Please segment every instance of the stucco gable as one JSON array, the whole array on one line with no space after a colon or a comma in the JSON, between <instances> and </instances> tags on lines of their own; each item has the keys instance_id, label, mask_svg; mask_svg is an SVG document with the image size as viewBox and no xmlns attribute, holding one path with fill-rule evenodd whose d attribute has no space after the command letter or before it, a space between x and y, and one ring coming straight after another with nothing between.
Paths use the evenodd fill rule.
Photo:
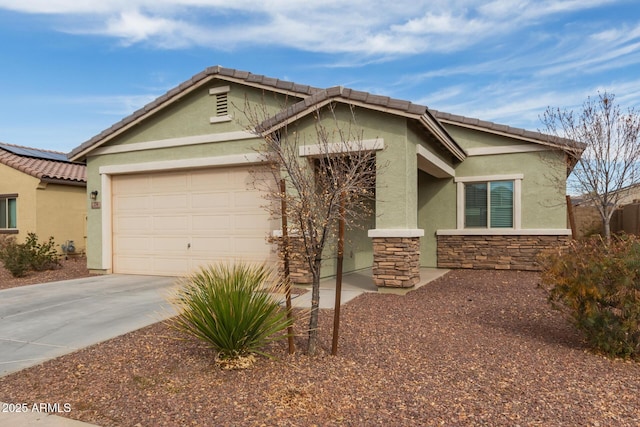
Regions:
<instances>
[{"instance_id":1,"label":"stucco gable","mask_svg":"<svg viewBox=\"0 0 640 427\"><path fill-rule=\"evenodd\" d=\"M306 97L320 90L311 86L299 84L255 74L249 72L216 66L208 68L175 87L159 97L74 149L70 153L70 159L79 160L85 157L88 153L104 144L108 140L166 107L215 79L234 82L275 92L301 97Z\"/></svg>"},{"instance_id":2,"label":"stucco gable","mask_svg":"<svg viewBox=\"0 0 640 427\"><path fill-rule=\"evenodd\" d=\"M426 107L406 101L372 94L347 88L338 86L319 91L273 116L266 120L257 127L257 132L265 134L272 132L319 109L332 102L341 102L387 113L403 116L418 123L420 127L424 128L432 139L441 145L461 162L466 156L465 152L449 134L446 130L429 112Z\"/></svg>"},{"instance_id":3,"label":"stucco gable","mask_svg":"<svg viewBox=\"0 0 640 427\"><path fill-rule=\"evenodd\" d=\"M81 160L105 143L175 102L215 79L237 83L270 91L294 96L302 100L265 121L260 127L263 132L288 123L329 102L338 101L359 105L371 109L402 115L414 120L426 131L428 135L447 149L456 158L460 161L464 160L467 154L449 133L444 125L448 123L488 133L506 136L520 140L527 144L533 143L566 151L575 162L584 149L584 145L578 142L536 132L439 111L407 101L350 89L339 86L323 89L268 77L244 71L216 66L208 68L192 77L74 149L69 155L72 160Z\"/></svg>"},{"instance_id":4,"label":"stucco gable","mask_svg":"<svg viewBox=\"0 0 640 427\"><path fill-rule=\"evenodd\" d=\"M432 109L428 111L441 122L489 133L500 135L530 143L534 143L557 148L574 153L579 156L586 146L579 142L539 132L518 128L483 120L453 114Z\"/></svg>"}]
</instances>

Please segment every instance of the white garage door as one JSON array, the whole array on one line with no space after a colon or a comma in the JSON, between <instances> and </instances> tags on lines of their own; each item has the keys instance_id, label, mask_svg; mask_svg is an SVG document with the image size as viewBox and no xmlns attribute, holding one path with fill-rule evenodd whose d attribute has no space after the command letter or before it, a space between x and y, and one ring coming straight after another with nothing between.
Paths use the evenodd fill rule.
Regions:
<instances>
[{"instance_id":1,"label":"white garage door","mask_svg":"<svg viewBox=\"0 0 640 427\"><path fill-rule=\"evenodd\" d=\"M272 245L267 243L265 238L273 228L268 213L263 209L264 200L250 184L252 179L246 168L229 167L202 170L114 176L112 180L113 210L113 269L115 273L177 276L193 271L199 266L218 261L244 260L254 262L274 262L275 256Z\"/></svg>"}]
</instances>

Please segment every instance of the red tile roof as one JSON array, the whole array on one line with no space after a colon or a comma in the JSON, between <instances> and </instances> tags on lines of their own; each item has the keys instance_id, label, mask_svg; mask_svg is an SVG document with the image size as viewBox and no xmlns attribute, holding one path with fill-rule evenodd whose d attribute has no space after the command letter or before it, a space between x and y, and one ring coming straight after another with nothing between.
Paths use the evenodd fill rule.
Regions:
<instances>
[{"instance_id":1,"label":"red tile roof","mask_svg":"<svg viewBox=\"0 0 640 427\"><path fill-rule=\"evenodd\" d=\"M33 150L28 147L24 147L5 143L8 149L4 149L0 146L0 163L34 177L45 181L73 185L86 185L87 180L86 175L86 165L69 161L61 161L16 154L10 151L11 147L22 149ZM48 150L37 149L37 151L58 155L64 155L64 153Z\"/></svg>"}]
</instances>

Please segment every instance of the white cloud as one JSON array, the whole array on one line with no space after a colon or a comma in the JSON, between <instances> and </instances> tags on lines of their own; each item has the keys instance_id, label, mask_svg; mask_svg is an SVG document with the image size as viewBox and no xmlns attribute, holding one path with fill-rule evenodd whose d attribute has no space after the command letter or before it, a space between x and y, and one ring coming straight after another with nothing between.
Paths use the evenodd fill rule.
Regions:
<instances>
[{"instance_id":1,"label":"white cloud","mask_svg":"<svg viewBox=\"0 0 640 427\"><path fill-rule=\"evenodd\" d=\"M0 8L21 12L65 16L65 32L99 34L121 40L125 44L145 42L163 48L170 48L197 45L223 47L258 43L290 47L314 52L333 53L357 53L367 55L402 55L426 52L445 52L466 48L490 39L533 24L540 17L584 9L612 2L614 0L496 0L489 3L478 0L400 0L376 3L373 13L371 3L367 0L308 2L293 0L239 0L231 2L224 0L0 0ZM87 17L98 24L87 29L83 24ZM69 20L75 16L78 22L69 25Z\"/></svg>"}]
</instances>

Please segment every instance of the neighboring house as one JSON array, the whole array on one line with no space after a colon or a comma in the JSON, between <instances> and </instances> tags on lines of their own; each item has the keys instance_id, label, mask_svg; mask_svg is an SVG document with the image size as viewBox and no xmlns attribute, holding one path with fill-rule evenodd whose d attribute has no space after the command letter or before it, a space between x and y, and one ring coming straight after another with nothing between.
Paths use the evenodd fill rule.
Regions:
<instances>
[{"instance_id":1,"label":"neighboring house","mask_svg":"<svg viewBox=\"0 0 640 427\"><path fill-rule=\"evenodd\" d=\"M88 263L91 271L140 274L181 275L204 263L232 259L274 260L276 250L265 237L280 228L278 220L268 217L261 194L251 186L250 168L261 161L255 149L262 141L242 123L245 105L265 105L274 115L260 126L266 133L281 132L283 127L306 137L308 147L300 150L301 157L313 157L315 129L314 113L334 104L339 119L346 123L353 106L358 126L363 130L365 148L376 150L377 164L385 166L377 176L375 215L368 220L366 231L351 231L345 251L345 272L373 267L374 281L381 286L413 286L419 278L419 267L535 269L535 256L540 249L565 244L571 236L566 224L565 187L556 183L563 181L575 160L569 155L572 142L550 136L437 111L409 102L338 87L324 90L222 67L210 67L73 150L69 158L87 163L89 191L98 191L98 201L88 213ZM327 276L334 272L330 261L324 269Z\"/></svg>"},{"instance_id":2,"label":"neighboring house","mask_svg":"<svg viewBox=\"0 0 640 427\"><path fill-rule=\"evenodd\" d=\"M612 233L640 234L640 183L635 183L610 193L614 196L618 196L617 208L613 213L610 223L610 228ZM603 227L602 218L592 199L583 195L571 198L573 209L574 220L576 225L576 238L582 238L603 233Z\"/></svg>"},{"instance_id":3,"label":"neighboring house","mask_svg":"<svg viewBox=\"0 0 640 427\"><path fill-rule=\"evenodd\" d=\"M86 191L86 165L71 162L64 153L0 143L0 235L14 235L20 243L24 240L28 233L35 233L42 243L53 237L58 251L62 254L62 245L68 246L72 240L77 254L85 250L87 200Z\"/></svg>"}]
</instances>

